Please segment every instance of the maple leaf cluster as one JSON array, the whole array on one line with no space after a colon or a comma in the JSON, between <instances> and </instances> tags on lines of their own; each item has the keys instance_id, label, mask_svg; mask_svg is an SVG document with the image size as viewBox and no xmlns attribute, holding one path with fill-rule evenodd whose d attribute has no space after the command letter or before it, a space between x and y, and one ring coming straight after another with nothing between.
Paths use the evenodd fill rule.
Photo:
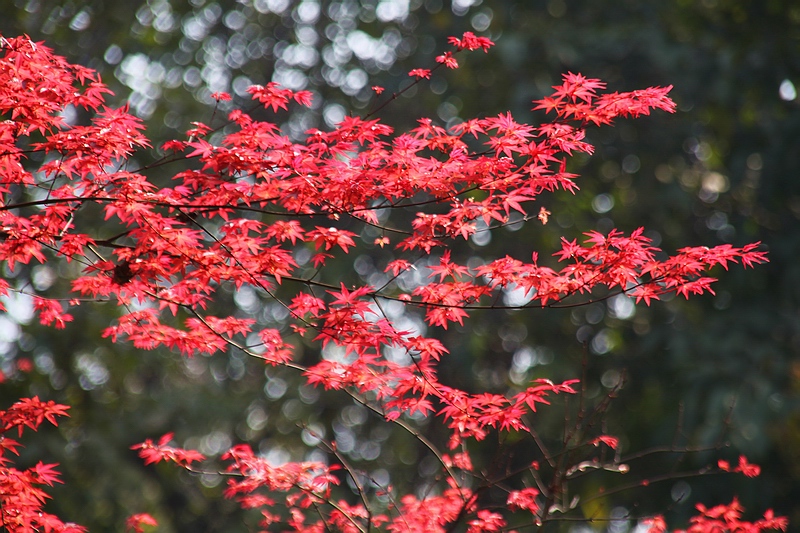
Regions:
<instances>
[{"instance_id":1,"label":"maple leaf cluster","mask_svg":"<svg viewBox=\"0 0 800 533\"><path fill-rule=\"evenodd\" d=\"M702 504L695 505L699 515L692 518L690 527L685 530L675 530L675 533L737 532L758 532L768 530L775 530L786 531L788 524L787 518L776 517L771 510L766 511L763 518L751 523L741 519L744 510L735 497L730 504L723 504L708 508ZM663 533L668 530L662 516L649 519L650 533Z\"/></svg>"},{"instance_id":2,"label":"maple leaf cluster","mask_svg":"<svg viewBox=\"0 0 800 533\"><path fill-rule=\"evenodd\" d=\"M30 398L22 398L5 410L0 410L0 522L9 533L28 533L38 531L69 533L82 533L85 529L69 522L64 522L55 515L44 512L44 505L49 496L43 488L61 482L55 464L47 464L40 462L29 468L22 470L15 468L8 454L17 455L21 444L18 440L9 437L5 434L15 430L19 438L26 429L36 431L45 420L55 426L59 416L67 416L68 407L51 401L43 401L36 396Z\"/></svg>"},{"instance_id":3,"label":"maple leaf cluster","mask_svg":"<svg viewBox=\"0 0 800 533\"><path fill-rule=\"evenodd\" d=\"M643 232L587 232L585 242L563 239L550 266L540 264L535 249L529 262L505 256L475 267L452 259L451 243L508 224L516 215L546 223L550 212L540 205L542 192L577 190L577 176L566 169L569 156L593 153L584 129L660 110L675 111L666 87L600 95L604 83L572 73L535 107L556 114L555 120L537 125L520 123L509 113L467 120L449 130L424 117L414 129L399 134L376 118L348 116L332 131L310 130L302 140L288 138L277 125L240 110L231 111L225 132L195 121L184 138L167 142L157 166L184 164L168 186L156 185L149 176L155 166L137 168L126 163L134 151L150 147L142 123L124 108L103 108L103 94L109 92L95 72L68 64L44 46L24 38L0 38L0 164L0 260L12 271L28 263L67 260L83 268L64 295L18 288L0 279L0 293L31 291L40 322L66 328L73 307L97 300L117 302L123 315L103 333L116 342L127 340L143 350L164 347L188 355L237 350L265 363L297 370L312 385L344 392L377 414L413 433L439 460L445 474L444 490L424 496L392 494L385 512L374 512L361 488L362 502L356 505L333 497L332 488L342 482L336 467L317 462L273 465L244 445L235 446L220 458L230 462L227 496L262 512L264 528L279 521L292 531L363 531L379 527L389 531L447 531L462 519L470 532L504 530L511 512L525 512L535 524L545 518L554 497L546 486L509 489L506 510L483 508L477 492L465 480L479 475L467 452L468 444L495 432L529 433L536 408L554 394L575 394L574 379L559 384L543 379L520 391L469 393L439 382L437 368L449 353L439 339L400 329L382 309L387 301L423 311L430 327L446 329L467 319L473 309L493 309L503 291L516 288L526 291L529 307L554 307L599 294L626 294L647 305L667 294L696 295L711 291L711 268L740 262L747 267L767 261L758 245L683 248L668 257ZM15 531L70 530L35 522L45 496L36 486L57 480L47 464L19 473L4 464L0 484L5 524L21 524ZM230 289L250 288L288 312L285 327L261 329L251 317L213 315L208 309ZM380 284L349 285L325 277L325 266L375 245L394 248ZM147 464L166 460L194 472L206 457L172 445L172 433L134 446ZM32 399L1 413L5 430L35 426L64 413L65 407ZM311 94L270 84L248 90L265 111L310 104ZM411 419L435 415L450 430L450 450L461 450L450 459L412 427ZM454 49L435 58L440 67L456 68L455 52L490 49L491 40L469 33L448 40ZM293 347L304 340L347 354L303 365L293 357ZM74 126L63 121L66 106L79 106L94 114L90 125ZM593 453L603 444L615 450L619 442L611 435L596 435L582 444ZM414 269L426 269L428 278L410 288L397 280ZM357 486L358 478L331 441L330 454ZM156 522L149 514L137 514L127 522L133 532ZM102 225L78 215L97 205L106 220ZM31 172L28 147L47 156L43 165ZM366 240L355 229L367 226L382 233L378 240ZM416 84L429 77L430 69L413 69ZM282 494L283 514L273 509L276 493ZM14 452L17 442L4 440L0 450ZM387 357L387 350L404 353L409 361ZM783 525L777 519L761 523L764 529ZM747 461L736 472L754 473ZM216 93L213 99L226 102L231 95ZM599 456L585 464L601 465Z\"/></svg>"}]
</instances>

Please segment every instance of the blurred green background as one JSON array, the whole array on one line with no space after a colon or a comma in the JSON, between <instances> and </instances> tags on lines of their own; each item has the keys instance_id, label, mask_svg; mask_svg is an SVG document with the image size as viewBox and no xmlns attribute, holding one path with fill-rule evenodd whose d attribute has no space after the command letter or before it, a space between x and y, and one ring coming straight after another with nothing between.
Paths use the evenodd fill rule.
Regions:
<instances>
[{"instance_id":1,"label":"blurred green background","mask_svg":"<svg viewBox=\"0 0 800 533\"><path fill-rule=\"evenodd\" d=\"M310 127L330 128L350 112L365 114L373 105L372 84L394 91L406 85L410 68L433 66L433 57L446 49L446 37L471 30L497 41L490 53L460 56L461 69L440 73L379 113L380 119L400 129L427 115L443 125L510 110L518 121L539 122L545 118L529 109L569 70L605 80L611 91L670 85L679 110L589 132L597 151L593 157L572 160L582 191L548 197L551 224L514 226L482 235L453 250L456 260L551 253L562 235L573 238L588 230L648 228L647 235L667 251L689 245L764 242L772 262L752 270L719 271L716 295L636 307L623 297L569 310L476 314L470 323L441 334L452 354L442 365L442 379L472 389L503 391L539 377L562 379L585 376L586 395L599 401L624 378L625 384L605 417L609 432L621 437L627 453L677 441L698 447L728 441L730 448L685 456L661 454L634 461L632 476L695 468L743 453L764 468L759 478L707 476L663 483L579 506L577 513L621 516L662 509L680 527L696 501L725 504L737 493L752 517L770 506L793 521L790 530L800 531L800 153L800 112L795 84L800 83L800 4L787 0L452 0L386 0L106 1L0 0L0 34L27 34L75 62L97 69L116 94L111 104L125 104L146 121L153 144L181 136L192 120L211 121L214 91L230 91L242 105L247 85L275 80L290 88L315 91L314 108L277 116L285 130L296 137ZM340 449L378 480L416 488L429 482L436 466L415 441L385 425L345 398L305 387L291 372L261 368L237 354L189 359L161 351L143 352L99 338L116 311L109 305L82 308L64 332L41 327L26 317L26 303L13 298L6 302L12 313L0 316L0 366L8 378L0 387L0 406L28 393L71 404L71 419L28 440L22 461L59 461L67 485L55 489L48 510L98 531L121 530L125 515L148 511L160 520L164 532L244 531L257 521L218 496L224 483L218 476L192 477L163 464L144 468L129 446L174 430L180 443L211 455L244 440L276 461L319 455L312 435L297 428L301 420L340 444ZM339 263L324 274L330 280L366 280L383 268L389 252L364 249L353 263ZM219 306L279 327L287 316L254 293L241 291ZM56 266L33 266L4 275L21 287L57 291L65 282ZM564 414L556 407L540 419L542 430L556 436ZM611 479L587 477L577 490L586 499ZM36 364L33 373L16 373L16 362L26 356ZM475 453L488 461L498 451L489 442ZM622 520L609 525L608 531L628 531L635 524ZM552 525L575 532L588 525ZM418 327L421 318L405 316ZM315 358L314 346L303 357Z\"/></svg>"}]
</instances>

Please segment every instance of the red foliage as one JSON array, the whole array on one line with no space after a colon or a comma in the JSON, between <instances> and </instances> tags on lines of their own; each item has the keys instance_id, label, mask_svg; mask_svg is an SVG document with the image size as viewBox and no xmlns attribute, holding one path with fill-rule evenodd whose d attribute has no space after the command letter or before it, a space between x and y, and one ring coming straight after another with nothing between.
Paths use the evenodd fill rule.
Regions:
<instances>
[{"instance_id":1,"label":"red foliage","mask_svg":"<svg viewBox=\"0 0 800 533\"><path fill-rule=\"evenodd\" d=\"M606 84L570 72L536 108L555 113L555 120L535 126L517 122L510 113L471 119L449 131L424 118L409 132L397 134L380 120L348 116L332 131L311 130L303 141L289 139L272 123L257 120L242 111L231 112L228 133L212 145L211 127L197 121L184 139L166 142L172 163L196 158L200 167L175 173L172 187L159 188L147 178L148 169L128 170L124 163L136 149L150 147L141 123L125 109L102 108L105 87L93 71L72 65L26 37L0 40L0 154L0 258L11 271L19 264L54 261L59 254L85 266L68 295L35 293L34 307L42 323L64 328L71 318L64 306L97 299L117 301L124 314L104 335L146 349L162 346L188 355L236 349L270 364L300 370L310 384L345 391L388 420L406 427L410 416L438 416L450 430L450 447L463 449L451 459L427 444L441 461L447 488L423 497L399 494L381 515L364 503L355 505L334 499L331 489L341 482L334 466L313 462L273 465L244 445L235 446L221 457L230 462L227 494L247 508L262 508L264 527L279 521L294 531L361 531L378 526L390 531L449 531L460 520L471 531L501 531L515 510L545 519L554 494L538 499L548 487L509 489L506 509L487 509L461 474L475 473L466 446L494 432L530 433L531 414L553 394L575 394L574 379L560 384L541 379L520 392L473 394L446 386L437 379L437 366L448 354L440 341L397 329L380 304L389 300L424 309L427 324L445 329L466 319L474 308L501 308L496 302L504 290L523 289L530 302L521 307L546 307L575 303L594 294L627 294L647 304L667 294L696 295L711 291L710 268L741 262L746 268L767 260L758 245L685 248L668 257L639 229L632 232L587 233L583 243L564 238L551 266L539 265L536 251L529 262L503 256L478 267L453 261L448 244L474 235L480 222L490 228L509 223L514 213L546 223L551 212L535 204L543 191L577 190L576 176L566 170L569 155L594 151L585 139L585 127L648 114L653 109L674 112L668 86L623 93L601 93ZM3 436L0 442L0 494L3 523L9 531L78 531L41 511L46 495L39 487L59 481L51 465L40 464L23 472L12 468L6 454L15 453L20 444ZM369 246L390 244L389 238L366 239L342 226L345 219L403 236L394 246L397 257L385 266L392 278L378 287L329 282L299 266L297 243L313 243L318 252L311 260L315 268ZM206 310L224 285L258 289L289 311L289 329L256 329L253 319L210 316ZM65 413L66 407L31 397L0 413L3 431L32 429ZM191 471L204 455L169 445L171 434L133 446L147 464L167 460ZM311 103L311 94L269 84L248 89L254 99L273 112ZM312 331L322 347L337 346L348 356L305 366L292 359L293 342ZM702 508L689 531L737 525L741 511L735 501L729 507ZM108 222L123 229L119 236L105 241L76 213L89 204L100 205ZM624 467L603 465L600 455L619 446L615 437L599 434L581 442L597 454L574 468ZM405 290L396 281L427 256L429 279ZM448 39L456 50L489 50L492 41L469 33ZM62 112L72 104L97 113L87 127L65 124ZM36 172L28 171L24 146L55 155ZM385 225L382 215L412 209L419 210L405 227ZM148 514L132 515L127 528L137 532L156 521ZM748 531L787 527L770 513ZM386 347L406 353L413 365L385 357ZM439 66L458 67L452 51L435 58ZM20 204L18 191L39 188L35 201ZM297 288L290 300L281 300L275 290L289 284ZM743 459L734 471L754 476L758 469ZM431 69L414 69L415 84L430 76ZM275 493L283 493L284 514L273 508ZM241 213L269 214L270 224ZM177 312L190 316L181 325L175 321ZM231 99L226 93L214 93L217 102ZM353 480L358 477L340 460ZM0 292L13 290L3 281Z\"/></svg>"},{"instance_id":2,"label":"red foliage","mask_svg":"<svg viewBox=\"0 0 800 533\"><path fill-rule=\"evenodd\" d=\"M126 522L126 530L136 533L144 533L144 526L157 526L158 524L156 520L151 515L143 513L136 514L129 517Z\"/></svg>"},{"instance_id":3,"label":"red foliage","mask_svg":"<svg viewBox=\"0 0 800 533\"><path fill-rule=\"evenodd\" d=\"M732 469L727 461L721 460L717 463L720 470L728 472L741 473L748 477L756 477L760 475L760 466L749 463L746 457L742 455L739 458L738 465Z\"/></svg>"},{"instance_id":4,"label":"red foliage","mask_svg":"<svg viewBox=\"0 0 800 533\"><path fill-rule=\"evenodd\" d=\"M142 443L132 446L130 449L139 450L139 456L144 459L145 464L157 463L161 461L171 461L181 466L188 467L195 461L201 461L206 460L204 456L198 452L193 450L186 450L169 446L167 445L173 438L173 433L169 433L162 436L156 444L149 439Z\"/></svg>"},{"instance_id":5,"label":"red foliage","mask_svg":"<svg viewBox=\"0 0 800 533\"><path fill-rule=\"evenodd\" d=\"M36 431L45 420L57 426L57 416L65 416L69 407L51 401L45 402L36 397L21 399L6 410L0 410L0 500L0 522L9 533L28 533L38 531L77 533L85 530L74 524L62 522L59 518L43 511L45 502L49 497L41 486L51 486L55 483L61 483L55 464L45 464L41 462L25 470L14 468L8 453L17 455L21 444L5 435L15 429L20 437L26 428Z\"/></svg>"},{"instance_id":6,"label":"red foliage","mask_svg":"<svg viewBox=\"0 0 800 533\"><path fill-rule=\"evenodd\" d=\"M741 520L743 509L735 498L730 504L719 505L709 509L702 504L695 505L699 515L692 518L690 527L685 530L675 530L675 533L701 533L716 532L723 533L746 532L756 532L772 530L786 531L788 526L787 518L775 517L771 509L766 511L762 519L752 522ZM650 533L662 533L668 530L662 517L656 517L650 520Z\"/></svg>"}]
</instances>

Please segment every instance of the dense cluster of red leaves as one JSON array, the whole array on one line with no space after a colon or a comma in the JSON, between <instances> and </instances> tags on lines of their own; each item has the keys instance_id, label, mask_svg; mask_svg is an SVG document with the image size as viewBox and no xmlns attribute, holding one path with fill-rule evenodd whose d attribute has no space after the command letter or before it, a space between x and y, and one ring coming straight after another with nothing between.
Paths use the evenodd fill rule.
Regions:
<instances>
[{"instance_id":1,"label":"dense cluster of red leaves","mask_svg":"<svg viewBox=\"0 0 800 533\"><path fill-rule=\"evenodd\" d=\"M46 421L57 426L57 417L66 415L69 407L34 397L21 399L6 410L0 410L0 523L9 533L26 533L40 531L55 531L67 533L80 533L85 529L74 524L62 522L58 517L43 511L44 505L49 496L42 487L49 486L61 482L54 464L46 464L39 462L32 467L22 470L13 467L9 454L17 455L21 445L18 441L7 436L6 433L16 430L17 435L21 436L26 428L36 431L40 425Z\"/></svg>"},{"instance_id":2,"label":"dense cluster of red leaves","mask_svg":"<svg viewBox=\"0 0 800 533\"><path fill-rule=\"evenodd\" d=\"M692 518L690 527L685 530L675 530L675 533L743 532L742 533L758 532L768 530L778 530L785 531L788 526L787 519L780 517L775 517L772 511L767 511L762 519L752 522L742 520L743 509L736 498L729 504L719 505L709 508L700 503L695 506L699 514ZM659 516L648 520L650 527L650 533L663 533L668 531L663 518Z\"/></svg>"},{"instance_id":3,"label":"dense cluster of red leaves","mask_svg":"<svg viewBox=\"0 0 800 533\"><path fill-rule=\"evenodd\" d=\"M485 509L460 473L475 473L465 444L495 431L530 432L529 415L552 394L573 394L572 382L538 381L512 395L468 393L439 383L436 368L448 350L436 339L397 329L381 307L388 300L424 310L428 325L445 329L464 320L474 308L495 308L502 292L522 289L530 300L524 307L556 306L584 295L622 293L648 304L666 294L693 295L711 291L709 269L739 262L748 267L767 260L757 245L686 248L666 257L639 229L629 234L588 232L584 242L564 239L550 266L506 256L472 268L451 259L448 243L510 222L514 216L547 222L548 211L538 202L543 191L576 190L575 175L566 170L569 155L593 152L585 137L585 126L610 124L618 117L636 117L657 109L674 111L667 87L601 95L602 82L568 73L552 96L534 103L556 117L538 126L519 123L508 113L468 120L448 130L425 118L413 130L398 134L377 119L348 116L332 131L310 130L302 141L290 139L273 123L257 120L242 110L231 111L225 134L212 137L213 127L196 121L183 139L166 142L163 162L198 162L174 174L172 186L156 186L146 173L124 164L136 150L150 146L140 121L123 109L103 108L104 85L93 71L72 65L27 38L0 38L0 259L11 271L21 264L62 259L82 265L69 294L33 294L41 323L64 327L71 318L68 309L88 301L115 301L124 313L104 334L146 350L162 346L189 355L237 349L266 363L300 370L310 384L346 392L388 420L410 429L408 415L438 415L451 432L452 458L426 443L441 463L447 487L429 496L393 495L383 511L334 499L330 490L340 482L335 466L319 463L273 465L242 444L222 455L232 476L226 495L262 512L264 528L278 522L292 531L446 531L461 519L470 532L505 530L510 512L524 512L532 524L541 522L554 498L546 486L508 489L507 509ZM78 530L40 512L45 496L36 486L57 480L48 464L19 472L0 454L3 523L11 532ZM288 327L259 329L250 317L214 317L206 311L223 287L251 287L289 311ZM394 245L396 258L385 265L385 281L378 286L334 284L319 274L328 262L358 249ZM65 409L33 398L2 412L4 430L37 426ZM170 445L170 434L135 446L147 463L170 461L190 470L205 457ZM248 90L257 102L273 111L310 103L311 93L290 91L271 83ZM324 358L308 367L292 359L293 345L301 336L342 349L348 358ZM469 33L449 39L455 50L435 58L442 67L457 68L454 51L490 49L492 41ZM63 111L71 105L95 114L89 126L67 125ZM428 280L406 290L396 281L419 264L428 270ZM106 231L76 215L93 204L103 209ZM698 507L701 520L739 520L733 505L725 513ZM358 222L379 230L381 236L370 243L349 228ZM156 523L150 515L138 514L127 522L132 531ZM412 365L385 357L386 348L406 352ZM599 434L586 444L618 446L615 437ZM44 154L44 163L32 171L27 161L32 151ZM752 530L786 526L770 516ZM4 437L1 453L14 452L17 443ZM0 294L21 289L0 278ZM308 262L299 261L298 250L316 250ZM422 81L431 71L416 68L410 75ZM290 298L279 297L289 283L294 289ZM231 96L216 92L214 99L223 103ZM261 343L244 341L252 332Z\"/></svg>"}]
</instances>

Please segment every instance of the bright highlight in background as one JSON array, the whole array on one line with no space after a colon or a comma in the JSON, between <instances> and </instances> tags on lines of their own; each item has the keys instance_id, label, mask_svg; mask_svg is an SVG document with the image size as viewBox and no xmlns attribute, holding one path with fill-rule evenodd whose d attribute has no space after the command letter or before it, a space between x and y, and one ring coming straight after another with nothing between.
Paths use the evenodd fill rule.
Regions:
<instances>
[{"instance_id":1,"label":"bright highlight in background","mask_svg":"<svg viewBox=\"0 0 800 533\"><path fill-rule=\"evenodd\" d=\"M786 101L791 101L795 100L797 96L797 92L795 86L790 80L786 79L782 81L779 90L780 98Z\"/></svg>"}]
</instances>

